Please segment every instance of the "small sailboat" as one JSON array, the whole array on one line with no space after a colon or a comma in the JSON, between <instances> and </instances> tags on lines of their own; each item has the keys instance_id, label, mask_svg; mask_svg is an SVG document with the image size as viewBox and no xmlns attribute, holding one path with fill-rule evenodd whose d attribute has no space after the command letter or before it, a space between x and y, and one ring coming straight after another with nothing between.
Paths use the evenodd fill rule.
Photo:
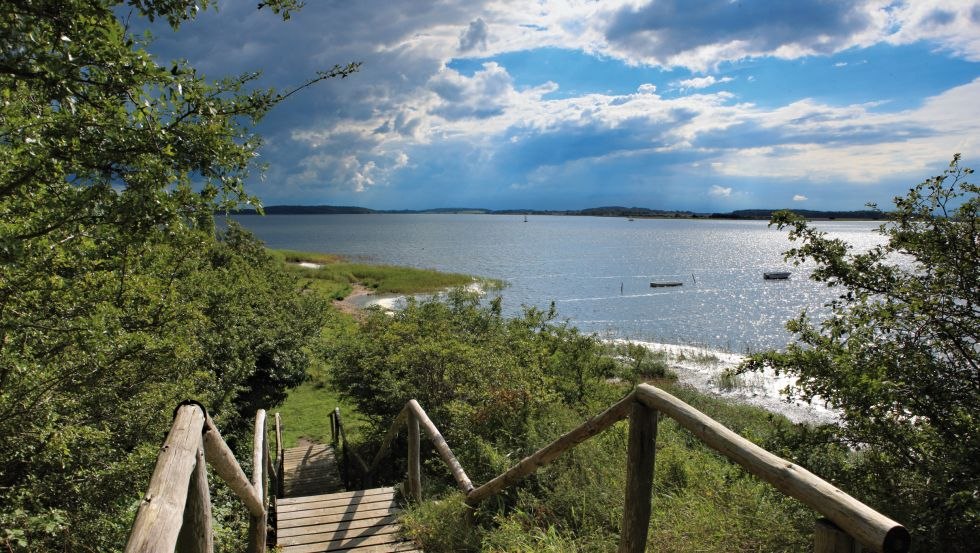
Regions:
<instances>
[{"instance_id":1,"label":"small sailboat","mask_svg":"<svg viewBox=\"0 0 980 553\"><path fill-rule=\"evenodd\" d=\"M525 213L524 217L523 222L527 223L528 221L527 215Z\"/></svg>"}]
</instances>

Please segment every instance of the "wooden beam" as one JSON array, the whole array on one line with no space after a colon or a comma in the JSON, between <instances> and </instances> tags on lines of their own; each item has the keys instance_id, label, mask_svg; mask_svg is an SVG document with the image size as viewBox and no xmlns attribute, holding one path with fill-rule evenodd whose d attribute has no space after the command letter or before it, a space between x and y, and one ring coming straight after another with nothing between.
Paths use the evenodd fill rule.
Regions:
<instances>
[{"instance_id":1,"label":"wooden beam","mask_svg":"<svg viewBox=\"0 0 980 553\"><path fill-rule=\"evenodd\" d=\"M262 516L264 512L261 498L251 484L238 463L230 449L224 441L211 418L207 417L205 424L206 431L204 432L203 441L206 459L217 474L245 504L252 516Z\"/></svg>"},{"instance_id":2,"label":"wooden beam","mask_svg":"<svg viewBox=\"0 0 980 553\"><path fill-rule=\"evenodd\" d=\"M421 494L420 431L419 421L413 413L409 413L407 425L408 431L408 464L407 485L409 498L417 502L421 502Z\"/></svg>"},{"instance_id":3,"label":"wooden beam","mask_svg":"<svg viewBox=\"0 0 980 553\"><path fill-rule=\"evenodd\" d=\"M180 553L213 553L213 536L211 506L206 465L203 449L198 447L196 457L196 464L192 474L183 516L183 523L176 546L176 551Z\"/></svg>"},{"instance_id":4,"label":"wooden beam","mask_svg":"<svg viewBox=\"0 0 980 553\"><path fill-rule=\"evenodd\" d=\"M600 414L588 420L574 429L564 434L548 445L522 460L507 471L472 491L467 497L466 501L469 505L474 505L505 488L515 483L553 461L563 453L589 438L601 432L627 416L634 401L634 397L632 393L627 396Z\"/></svg>"},{"instance_id":5,"label":"wooden beam","mask_svg":"<svg viewBox=\"0 0 980 553\"><path fill-rule=\"evenodd\" d=\"M172 552L175 548L183 521L183 515L187 499L191 476L197 463L197 451L201 443L201 432L206 419L203 409L196 405L181 405L176 412L172 426L161 449L146 493L140 505L125 549L126 553Z\"/></svg>"},{"instance_id":6,"label":"wooden beam","mask_svg":"<svg viewBox=\"0 0 980 553\"><path fill-rule=\"evenodd\" d=\"M260 514L254 514L250 515L248 553L265 553L267 530L266 487L264 455L265 447L265 432L266 411L260 408L256 413L253 437L252 487L260 500L262 509Z\"/></svg>"},{"instance_id":7,"label":"wooden beam","mask_svg":"<svg viewBox=\"0 0 980 553\"><path fill-rule=\"evenodd\" d=\"M645 552L650 518L656 445L658 411L650 408L638 401L634 401L631 407L627 461L627 478L622 529L618 551L622 553L641 553Z\"/></svg>"},{"instance_id":8,"label":"wooden beam","mask_svg":"<svg viewBox=\"0 0 980 553\"><path fill-rule=\"evenodd\" d=\"M831 520L869 550L880 553L906 553L911 542L909 533L902 525L881 514L803 468L771 453L733 432L721 424L671 395L650 385L642 384L636 387L637 398L652 408L660 411L694 434L709 446L784 493L801 501Z\"/></svg>"},{"instance_id":9,"label":"wooden beam","mask_svg":"<svg viewBox=\"0 0 980 553\"><path fill-rule=\"evenodd\" d=\"M446 441L436 427L416 400L412 399L408 403L407 407L412 411L421 426L425 431L455 479L459 488L466 494L469 494L474 488L470 480L449 447Z\"/></svg>"}]
</instances>

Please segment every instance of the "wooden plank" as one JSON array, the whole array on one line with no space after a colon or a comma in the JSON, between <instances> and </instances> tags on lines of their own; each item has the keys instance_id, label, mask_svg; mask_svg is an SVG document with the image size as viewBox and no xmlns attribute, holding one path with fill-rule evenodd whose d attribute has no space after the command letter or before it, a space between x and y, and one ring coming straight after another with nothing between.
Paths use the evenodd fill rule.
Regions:
<instances>
[{"instance_id":1,"label":"wooden plank","mask_svg":"<svg viewBox=\"0 0 980 553\"><path fill-rule=\"evenodd\" d=\"M375 495L394 494L395 491L393 487L371 488L370 489L319 495L313 496L290 498L284 498L277 500L277 505L280 506L319 501L337 499Z\"/></svg>"},{"instance_id":2,"label":"wooden plank","mask_svg":"<svg viewBox=\"0 0 980 553\"><path fill-rule=\"evenodd\" d=\"M397 507L396 501L392 497L356 502L348 502L332 505L309 507L285 511L279 511L279 520L284 523L289 520L300 518L318 516L353 511L359 508L372 509L390 508Z\"/></svg>"},{"instance_id":3,"label":"wooden plank","mask_svg":"<svg viewBox=\"0 0 980 553\"><path fill-rule=\"evenodd\" d=\"M627 478L622 529L618 549L619 553L641 553L645 552L651 509L651 499L655 460L658 412L635 400L631 406L629 436L627 452Z\"/></svg>"},{"instance_id":4,"label":"wooden plank","mask_svg":"<svg viewBox=\"0 0 980 553\"><path fill-rule=\"evenodd\" d=\"M380 536L388 534L398 534L401 530L401 525L397 523L359 528L340 528L335 525L315 527L304 533L299 535L281 538L278 542L280 546L286 546L319 543L331 543L338 542L337 548L341 548L347 545L356 545L361 540L376 536Z\"/></svg>"},{"instance_id":5,"label":"wooden plank","mask_svg":"<svg viewBox=\"0 0 980 553\"><path fill-rule=\"evenodd\" d=\"M362 506L361 508L332 514L308 517L300 517L281 521L279 528L280 532L293 529L300 529L304 530L310 527L325 524L334 524L356 520L362 518L374 518L400 514L401 510L392 506L386 506L379 508L370 508L370 506Z\"/></svg>"},{"instance_id":6,"label":"wooden plank","mask_svg":"<svg viewBox=\"0 0 980 553\"><path fill-rule=\"evenodd\" d=\"M201 442L201 432L205 422L205 415L202 408L196 405L182 405L177 409L172 426L161 449L146 493L139 507L126 547L125 552L172 552L176 545L183 520L183 515L191 480L197 461L197 451Z\"/></svg>"},{"instance_id":7,"label":"wooden plank","mask_svg":"<svg viewBox=\"0 0 980 553\"><path fill-rule=\"evenodd\" d=\"M397 527L394 532L390 533L360 537L355 536L347 539L289 546L284 546L282 549L283 553L318 553L332 551L352 550L357 551L362 547L367 546L374 546L404 542L404 537L398 531Z\"/></svg>"},{"instance_id":8,"label":"wooden plank","mask_svg":"<svg viewBox=\"0 0 980 553\"><path fill-rule=\"evenodd\" d=\"M398 523L400 511L393 513L389 511L385 511L377 515L359 516L351 520L345 520L341 518L333 522L325 523L321 523L309 526L299 526L279 529L278 536L280 540L287 537L292 537L312 532L321 532L365 528Z\"/></svg>"},{"instance_id":9,"label":"wooden plank","mask_svg":"<svg viewBox=\"0 0 980 553\"><path fill-rule=\"evenodd\" d=\"M421 553L417 545L409 541L403 541L377 545L363 545L359 547L351 548L335 549L330 553L344 553L348 552L357 553L413 553L411 552ZM293 546L295 547L283 549L283 553L303 553L300 548L307 546Z\"/></svg>"},{"instance_id":10,"label":"wooden plank","mask_svg":"<svg viewBox=\"0 0 980 553\"><path fill-rule=\"evenodd\" d=\"M718 422L671 395L650 385L642 384L636 387L637 398L675 420L709 446L742 466L761 479L771 484L785 494L795 498L824 515L870 550L880 553L905 553L910 547L910 533L901 525L871 508L803 468L779 457L745 439Z\"/></svg>"},{"instance_id":11,"label":"wooden plank","mask_svg":"<svg viewBox=\"0 0 980 553\"><path fill-rule=\"evenodd\" d=\"M548 445L529 456L525 458L512 468L469 493L466 499L467 504L473 505L513 484L551 462L564 452L626 417L634 400L632 393L600 414L590 419L578 427L566 433Z\"/></svg>"}]
</instances>

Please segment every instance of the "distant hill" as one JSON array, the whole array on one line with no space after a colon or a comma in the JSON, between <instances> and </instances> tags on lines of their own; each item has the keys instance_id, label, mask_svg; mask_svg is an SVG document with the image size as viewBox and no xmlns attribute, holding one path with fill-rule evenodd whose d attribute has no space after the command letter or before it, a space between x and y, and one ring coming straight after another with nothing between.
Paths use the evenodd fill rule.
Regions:
<instances>
[{"instance_id":1,"label":"distant hill","mask_svg":"<svg viewBox=\"0 0 980 553\"><path fill-rule=\"evenodd\" d=\"M793 209L788 210L808 219L825 219L829 220L838 219L879 220L885 219L885 214L881 212L870 210L842 211L824 211ZM728 213L715 213L710 216L712 218L729 219L740 219L769 220L774 212L781 211L778 209L752 209L748 210L739 210Z\"/></svg>"},{"instance_id":2,"label":"distant hill","mask_svg":"<svg viewBox=\"0 0 980 553\"><path fill-rule=\"evenodd\" d=\"M661 210L639 207L607 206L573 210L510 209L500 210L467 207L439 208L420 210L378 210L354 206L306 205L274 205L263 208L266 214L284 215L335 214L469 214L524 215L584 216L639 218L699 218L753 220L769 220L776 209L758 209L738 210L727 213L698 214L690 211ZM885 215L879 212L869 210L847 211L823 211L792 209L791 211L808 219L832 220L836 219L883 220ZM242 209L232 213L239 215L256 215L256 209Z\"/></svg>"}]
</instances>

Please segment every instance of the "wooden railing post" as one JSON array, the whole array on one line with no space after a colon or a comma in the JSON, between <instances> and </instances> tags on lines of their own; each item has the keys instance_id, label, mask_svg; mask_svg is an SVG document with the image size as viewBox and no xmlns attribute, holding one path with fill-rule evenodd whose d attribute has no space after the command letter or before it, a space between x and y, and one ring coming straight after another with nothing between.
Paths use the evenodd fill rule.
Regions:
<instances>
[{"instance_id":1,"label":"wooden railing post","mask_svg":"<svg viewBox=\"0 0 980 553\"><path fill-rule=\"evenodd\" d=\"M645 550L650 517L653 478L654 470L658 412L638 401L634 401L630 413L628 450L627 455L627 479L623 520L619 549L619 553L641 553Z\"/></svg>"},{"instance_id":2,"label":"wooden railing post","mask_svg":"<svg viewBox=\"0 0 980 553\"><path fill-rule=\"evenodd\" d=\"M843 531L829 519L821 518L816 521L814 529L814 553L861 553L861 548L855 539Z\"/></svg>"},{"instance_id":3,"label":"wooden railing post","mask_svg":"<svg viewBox=\"0 0 980 553\"><path fill-rule=\"evenodd\" d=\"M183 515L183 525L179 534L176 549L180 553L213 553L213 539L211 506L206 465L203 449L199 447L196 456L196 464L191 477L186 504Z\"/></svg>"},{"instance_id":4,"label":"wooden railing post","mask_svg":"<svg viewBox=\"0 0 980 553\"><path fill-rule=\"evenodd\" d=\"M419 421L414 412L410 412L407 419L408 451L408 473L407 477L408 491L408 496L413 500L417 502L421 502L421 479L420 456L420 445L421 441Z\"/></svg>"},{"instance_id":5,"label":"wooden railing post","mask_svg":"<svg viewBox=\"0 0 980 553\"><path fill-rule=\"evenodd\" d=\"M263 457L265 437L265 426L266 412L261 409L256 412L255 426L253 438L253 457L252 486L261 503L261 513L250 515L249 534L249 543L248 552L253 553L264 553L267 539L267 509L265 476Z\"/></svg>"},{"instance_id":6,"label":"wooden railing post","mask_svg":"<svg viewBox=\"0 0 980 553\"><path fill-rule=\"evenodd\" d=\"M180 531L192 475L197 464L196 454L201 443L201 433L205 420L205 414L200 406L184 404L178 407L172 426L162 447L146 493L139 507L125 551L130 552L169 552L174 550Z\"/></svg>"},{"instance_id":7,"label":"wooden railing post","mask_svg":"<svg viewBox=\"0 0 980 553\"><path fill-rule=\"evenodd\" d=\"M275 415L276 452L276 459L277 469L276 474L277 478L276 493L276 497L282 497L284 488L284 447L282 435L282 430L280 413L278 411Z\"/></svg>"}]
</instances>

